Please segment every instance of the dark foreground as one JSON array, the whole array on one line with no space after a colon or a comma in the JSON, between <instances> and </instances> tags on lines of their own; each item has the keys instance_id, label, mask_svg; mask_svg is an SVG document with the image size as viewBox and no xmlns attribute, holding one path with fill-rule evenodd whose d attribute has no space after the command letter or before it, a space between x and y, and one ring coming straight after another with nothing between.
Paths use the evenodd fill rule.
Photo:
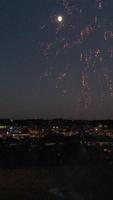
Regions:
<instances>
[{"instance_id":1,"label":"dark foreground","mask_svg":"<svg viewBox=\"0 0 113 200\"><path fill-rule=\"evenodd\" d=\"M93 139L90 143L85 144L81 144L78 136L70 138L44 138L43 141L34 141L28 143L27 141L1 141L0 146L0 200L65 200L113 200L113 144L110 140L110 143L106 142L97 142Z\"/></svg>"},{"instance_id":2,"label":"dark foreground","mask_svg":"<svg viewBox=\"0 0 113 200\"><path fill-rule=\"evenodd\" d=\"M113 167L112 163L97 163L99 164L93 163L76 163L76 164L65 166L38 167L34 168L32 167L28 168L4 169L0 169L0 199L3 200L21 200L58 200L62 199L67 200L106 200L113 200Z\"/></svg>"}]
</instances>

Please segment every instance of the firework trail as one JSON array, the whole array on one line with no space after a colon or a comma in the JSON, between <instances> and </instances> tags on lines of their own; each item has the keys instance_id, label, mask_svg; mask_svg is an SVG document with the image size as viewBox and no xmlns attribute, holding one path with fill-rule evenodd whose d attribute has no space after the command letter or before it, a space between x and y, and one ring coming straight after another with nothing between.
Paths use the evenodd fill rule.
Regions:
<instances>
[{"instance_id":1,"label":"firework trail","mask_svg":"<svg viewBox=\"0 0 113 200\"><path fill-rule=\"evenodd\" d=\"M100 103L102 98L103 99L105 91L103 84L106 86L107 92L110 98L113 98L113 78L111 72L113 65L113 20L107 15L104 16L103 14L109 5L110 1L100 0L85 0L85 4L83 0L78 1L72 0L56 0L56 7L61 7L61 16L56 10L52 11L49 17L51 28L53 32L53 37L48 40L44 41L40 41L40 46L42 50L44 58L46 64L49 60L50 66L41 77L43 78L52 76L55 72L54 68L58 65L59 66L58 71L55 76L56 83L54 88L60 88L60 84L64 84L64 88L62 91L63 95L67 94L67 90L65 88L65 81L67 78L70 82L72 75L72 69L74 64L71 64L71 60L73 60L76 56L75 63L75 68L77 62L81 68L80 77L80 88L77 89L80 91L80 97L85 109L91 106L92 98L92 93L91 95L92 87L92 82L91 78L94 72L99 73L100 80L97 81L101 84L98 86L100 89ZM39 30L46 33L47 31L47 25L42 25Z\"/></svg>"}]
</instances>

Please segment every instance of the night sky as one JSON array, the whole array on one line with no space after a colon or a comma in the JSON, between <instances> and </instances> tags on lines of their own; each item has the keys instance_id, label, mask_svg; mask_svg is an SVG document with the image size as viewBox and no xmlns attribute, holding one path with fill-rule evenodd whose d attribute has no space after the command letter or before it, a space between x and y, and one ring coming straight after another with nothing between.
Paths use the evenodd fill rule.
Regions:
<instances>
[{"instance_id":1,"label":"night sky","mask_svg":"<svg viewBox=\"0 0 113 200\"><path fill-rule=\"evenodd\" d=\"M0 118L58 118L81 119L113 119L113 0L27 0L21 0L17 1L13 0L1 0L0 3L0 90L1 94L0 99Z\"/></svg>"}]
</instances>

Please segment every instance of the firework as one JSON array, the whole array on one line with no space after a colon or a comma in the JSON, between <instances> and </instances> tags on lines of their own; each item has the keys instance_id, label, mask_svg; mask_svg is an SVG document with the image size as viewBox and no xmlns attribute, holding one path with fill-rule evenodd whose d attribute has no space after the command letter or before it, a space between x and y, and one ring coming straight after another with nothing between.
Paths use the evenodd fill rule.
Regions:
<instances>
[{"instance_id":1,"label":"firework","mask_svg":"<svg viewBox=\"0 0 113 200\"><path fill-rule=\"evenodd\" d=\"M66 85L65 84L66 80L70 81L70 77L74 77L72 73L72 68L76 67L76 65L79 65L81 69L80 68L79 78L80 82L78 90L82 94L78 97L81 98L85 108L91 106L92 98L92 78L94 73L96 72L101 80L97 81L101 84L97 87L100 88L100 95L105 92L105 90L101 91L103 87L101 86L105 83L109 97L113 98L113 83L112 76L110 70L113 65L113 48L112 44L108 41L112 42L113 36L113 24L112 19L106 16L103 16L102 11L105 12L107 8L108 4L103 0L94 0L92 1L86 0L85 4L83 0L78 1L72 0L58 0L56 5L62 8L62 14L52 10L52 11L49 17L51 29L53 33L52 37L45 42L41 41L40 44L43 54L45 58L45 63L49 61L51 67L40 77L45 77L54 74L54 70L57 66L57 72L55 76L56 83L54 88L58 89L61 83L64 87L62 90L63 95L67 94L67 89L65 89ZM43 31L47 28L45 24L40 27L40 31ZM87 18L87 11L90 14ZM75 60L72 64L71 60ZM45 33L46 34L47 29ZM77 91L74 92L77 93Z\"/></svg>"}]
</instances>

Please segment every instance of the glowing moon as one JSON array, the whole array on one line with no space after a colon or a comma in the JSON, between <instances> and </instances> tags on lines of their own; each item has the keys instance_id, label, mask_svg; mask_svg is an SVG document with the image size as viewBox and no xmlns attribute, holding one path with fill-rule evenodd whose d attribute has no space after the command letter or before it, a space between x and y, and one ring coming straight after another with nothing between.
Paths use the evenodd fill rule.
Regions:
<instances>
[{"instance_id":1,"label":"glowing moon","mask_svg":"<svg viewBox=\"0 0 113 200\"><path fill-rule=\"evenodd\" d=\"M57 22L62 22L63 21L63 17L62 16L58 16L57 20L59 21Z\"/></svg>"}]
</instances>

